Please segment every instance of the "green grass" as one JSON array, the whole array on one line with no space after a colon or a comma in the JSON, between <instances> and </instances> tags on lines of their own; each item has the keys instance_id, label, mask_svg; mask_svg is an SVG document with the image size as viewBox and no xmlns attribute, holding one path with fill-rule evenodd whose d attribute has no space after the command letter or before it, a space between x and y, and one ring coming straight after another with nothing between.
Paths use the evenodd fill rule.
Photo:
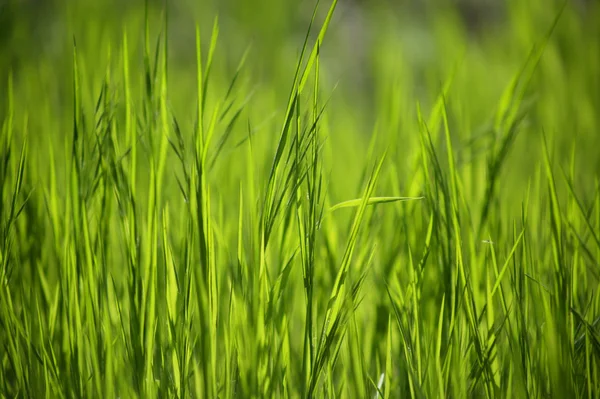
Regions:
<instances>
[{"instance_id":1,"label":"green grass","mask_svg":"<svg viewBox=\"0 0 600 399\"><path fill-rule=\"evenodd\" d=\"M359 13L367 25L359 40L349 34L347 2L290 6L294 13L274 0L258 0L254 6L220 2L200 7L131 2L117 13L110 1L50 6L57 27L42 46L15 2L4 10L20 17L4 37L0 69L0 384L0 398L129 397L263 398L281 397L456 398L592 398L600 395L600 153L597 149L600 126L600 6L550 1L506 1L502 20L471 33L451 2L437 2L420 9L367 1Z\"/></svg>"}]
</instances>

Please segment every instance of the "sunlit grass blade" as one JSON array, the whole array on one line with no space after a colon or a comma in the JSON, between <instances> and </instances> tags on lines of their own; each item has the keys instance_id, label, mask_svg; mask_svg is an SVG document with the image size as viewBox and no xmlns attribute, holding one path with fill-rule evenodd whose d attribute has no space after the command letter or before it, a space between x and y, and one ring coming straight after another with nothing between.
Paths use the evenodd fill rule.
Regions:
<instances>
[{"instance_id":1,"label":"sunlit grass blade","mask_svg":"<svg viewBox=\"0 0 600 399\"><path fill-rule=\"evenodd\" d=\"M366 200L367 206L381 204L385 203L402 202L406 201L419 200L425 197L371 197ZM338 209L345 208L351 208L358 207L364 202L362 198L350 200L339 203L329 208L328 211L332 212Z\"/></svg>"}]
</instances>

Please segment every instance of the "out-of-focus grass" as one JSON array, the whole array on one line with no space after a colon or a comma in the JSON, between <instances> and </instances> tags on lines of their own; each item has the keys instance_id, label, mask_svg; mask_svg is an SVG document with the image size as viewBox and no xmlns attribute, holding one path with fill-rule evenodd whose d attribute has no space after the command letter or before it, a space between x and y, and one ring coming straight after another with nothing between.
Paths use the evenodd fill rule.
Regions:
<instances>
[{"instance_id":1,"label":"out-of-focus grass","mask_svg":"<svg viewBox=\"0 0 600 399\"><path fill-rule=\"evenodd\" d=\"M600 201L598 137L600 100L600 8L593 2L507 2L492 10L500 13L472 30L452 1L399 6L380 1L322 4L313 15L313 4L263 0L254 2L217 1L200 7L184 2L95 2L47 3L45 13L27 14L28 3L8 2L4 6L0 64L0 298L0 396L7 397L596 397L600 392L599 272L600 246Z\"/></svg>"}]
</instances>

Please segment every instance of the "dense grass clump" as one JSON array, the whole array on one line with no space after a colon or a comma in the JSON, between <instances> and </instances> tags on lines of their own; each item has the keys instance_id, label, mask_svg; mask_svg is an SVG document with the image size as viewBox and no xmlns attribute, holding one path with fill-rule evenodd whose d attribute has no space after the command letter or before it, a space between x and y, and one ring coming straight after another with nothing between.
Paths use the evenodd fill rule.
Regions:
<instances>
[{"instance_id":1,"label":"dense grass clump","mask_svg":"<svg viewBox=\"0 0 600 399\"><path fill-rule=\"evenodd\" d=\"M179 2L106 2L47 5L51 19L34 34L29 30L34 24L15 1L5 8L11 22L0 31L4 53L0 62L0 397L188 398L354 397L358 398L513 397L593 398L600 395L600 126L600 7L597 2L507 1L491 12L496 16L478 27L461 18L458 5L447 1L398 6L381 1L332 3L312 9L274 0L257 0L252 6L226 1L195 7Z\"/></svg>"}]
</instances>

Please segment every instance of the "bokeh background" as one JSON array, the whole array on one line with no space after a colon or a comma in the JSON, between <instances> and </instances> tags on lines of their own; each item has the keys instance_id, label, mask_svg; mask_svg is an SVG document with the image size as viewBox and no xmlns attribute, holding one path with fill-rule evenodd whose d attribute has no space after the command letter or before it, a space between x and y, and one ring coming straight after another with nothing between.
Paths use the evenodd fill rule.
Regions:
<instances>
[{"instance_id":1,"label":"bokeh background","mask_svg":"<svg viewBox=\"0 0 600 399\"><path fill-rule=\"evenodd\" d=\"M416 118L401 118L394 127L386 126L382 119L395 107L407 115L414 115L417 101L427 110L455 67L456 75L448 104L473 130L464 136L473 135L489 121L502 92L525 61L532 47L541 41L562 6L563 1L439 0L409 1L372 0L342 0L339 5L322 52L324 89L333 93L330 108L338 134L331 135L336 148L344 149L344 134L368 138L377 122L382 129L394 128L410 153ZM147 4L152 42L161 34L164 11L168 9L169 81L173 109L187 122L191 122L194 93L190 88L195 74L195 23L199 24L207 45L214 17L219 15L221 46L218 51L215 79L227 84L245 50L249 50L248 75L253 89L272 99L272 105L253 103L248 110L264 116L256 124L270 120L276 125L288 92L292 74L315 3L309 0L293 1L266 0L168 1L149 0ZM47 102L48 112L61 115L71 112L71 72L73 40L77 41L79 52L87 64L103 68L89 68L84 84L88 86L90 95L99 84L112 49L113 59L117 57L123 33L127 31L134 66L142 63L145 13L145 1L81 1L4 0L0 5L0 85L5 92L9 70L13 72L18 111L39 98ZM548 113L533 116L544 120L545 129L555 133L558 147L575 145L582 152L579 158L586 169L598 169L597 158L584 153L597 145L594 121L599 102L598 1L572 0L568 4L534 78L531 94ZM530 167L528 154L539 149L539 136L524 134L509 163L522 171ZM520 172L511 183L521 188L519 176L528 177ZM322 7L316 21L321 21L327 7ZM556 112L555 103L560 103L561 115Z\"/></svg>"}]
</instances>

